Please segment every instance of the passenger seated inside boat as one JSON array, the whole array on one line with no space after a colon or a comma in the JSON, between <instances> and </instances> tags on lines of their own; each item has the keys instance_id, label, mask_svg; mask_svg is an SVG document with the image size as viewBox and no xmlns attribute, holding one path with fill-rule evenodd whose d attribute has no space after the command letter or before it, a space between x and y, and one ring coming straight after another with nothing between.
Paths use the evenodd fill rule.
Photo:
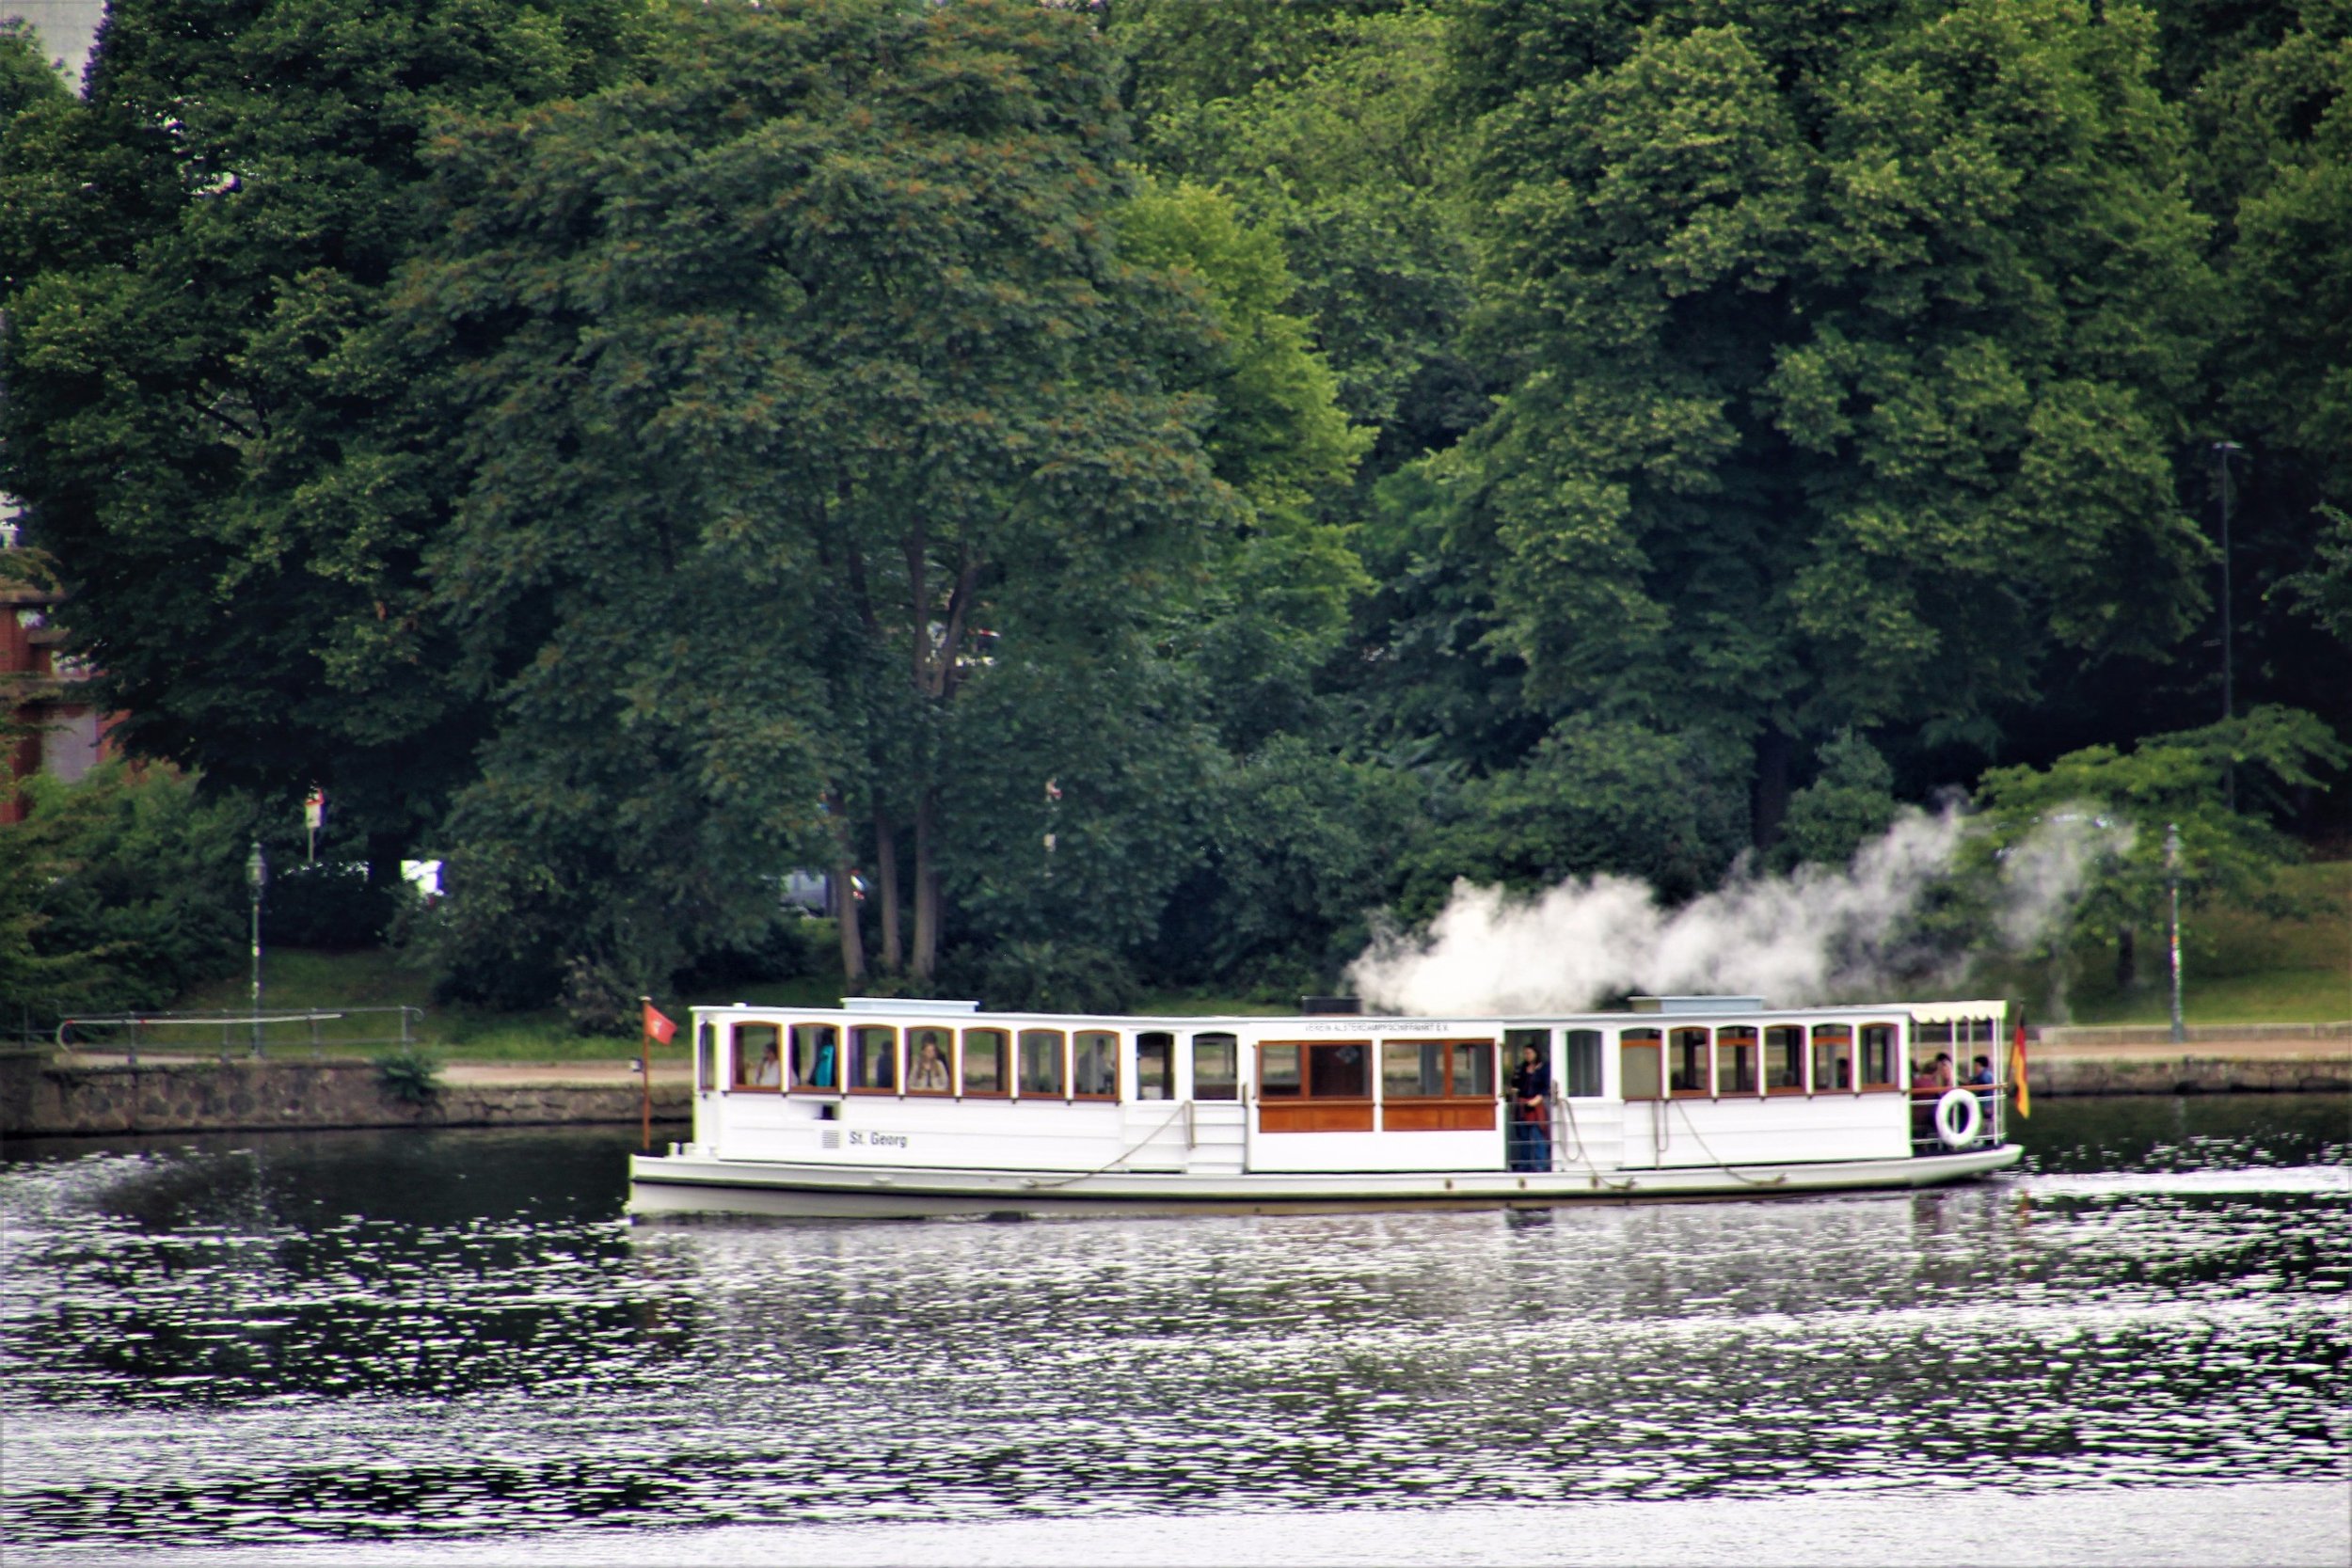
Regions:
<instances>
[{"instance_id":1,"label":"passenger seated inside boat","mask_svg":"<svg viewBox=\"0 0 2352 1568\"><path fill-rule=\"evenodd\" d=\"M778 1046L771 1040L766 1047L756 1067L753 1082L755 1086L779 1086L782 1076L781 1058Z\"/></svg>"},{"instance_id":2,"label":"passenger seated inside boat","mask_svg":"<svg viewBox=\"0 0 2352 1568\"><path fill-rule=\"evenodd\" d=\"M1971 1086L1992 1085L1995 1082L1991 1059L1983 1054L1975 1057L1967 1082Z\"/></svg>"},{"instance_id":3,"label":"passenger seated inside boat","mask_svg":"<svg viewBox=\"0 0 2352 1568\"><path fill-rule=\"evenodd\" d=\"M1939 1053L1931 1064L1915 1074L1913 1085L1914 1089L1943 1089L1954 1086L1954 1067L1952 1058L1948 1053Z\"/></svg>"},{"instance_id":4,"label":"passenger seated inside boat","mask_svg":"<svg viewBox=\"0 0 2352 1568\"><path fill-rule=\"evenodd\" d=\"M910 1077L910 1089L916 1092L944 1092L951 1088L951 1077L946 1060L935 1037L945 1031L918 1031L922 1037L916 1060Z\"/></svg>"}]
</instances>

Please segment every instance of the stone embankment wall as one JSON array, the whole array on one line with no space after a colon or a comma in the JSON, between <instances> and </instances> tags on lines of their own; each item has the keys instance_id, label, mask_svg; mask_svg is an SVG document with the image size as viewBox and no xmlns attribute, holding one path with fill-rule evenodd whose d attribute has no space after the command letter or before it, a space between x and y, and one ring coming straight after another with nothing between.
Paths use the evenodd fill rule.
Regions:
<instances>
[{"instance_id":1,"label":"stone embankment wall","mask_svg":"<svg viewBox=\"0 0 2352 1568\"><path fill-rule=\"evenodd\" d=\"M2189 1052L2175 1055L2072 1057L2044 1055L2029 1061L2028 1078L2033 1095L2050 1097L2206 1093L2352 1091L2352 1056L2242 1058Z\"/></svg>"},{"instance_id":2,"label":"stone embankment wall","mask_svg":"<svg viewBox=\"0 0 2352 1568\"><path fill-rule=\"evenodd\" d=\"M0 1055L0 1136L285 1129L634 1123L642 1115L639 1085L539 1083L447 1085L426 1105L405 1104L382 1091L373 1063L345 1061L144 1060L136 1067L119 1064L61 1064L48 1052L18 1052ZM683 1084L654 1084L652 1111L657 1119L681 1119L691 1114L689 1092Z\"/></svg>"}]
</instances>

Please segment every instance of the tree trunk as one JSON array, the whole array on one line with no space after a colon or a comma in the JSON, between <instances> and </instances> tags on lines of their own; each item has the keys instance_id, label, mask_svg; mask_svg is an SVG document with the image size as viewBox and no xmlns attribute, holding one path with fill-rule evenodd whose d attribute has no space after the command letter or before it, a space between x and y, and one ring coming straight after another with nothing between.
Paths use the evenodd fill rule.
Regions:
<instances>
[{"instance_id":1,"label":"tree trunk","mask_svg":"<svg viewBox=\"0 0 2352 1568\"><path fill-rule=\"evenodd\" d=\"M899 884L894 826L887 810L878 805L874 812L879 918L881 923L882 962L886 973L897 973L904 969L899 902Z\"/></svg>"},{"instance_id":2,"label":"tree trunk","mask_svg":"<svg viewBox=\"0 0 2352 1568\"><path fill-rule=\"evenodd\" d=\"M1775 727L1767 729L1756 743L1751 795L1752 843L1759 850L1770 849L1777 841L1790 796L1789 778L1792 740L1786 733Z\"/></svg>"},{"instance_id":3,"label":"tree trunk","mask_svg":"<svg viewBox=\"0 0 2352 1568\"><path fill-rule=\"evenodd\" d=\"M918 796L915 814L914 914L914 945L912 971L915 977L926 982L932 978L936 962L940 923L940 888L935 863L935 792L927 788Z\"/></svg>"},{"instance_id":4,"label":"tree trunk","mask_svg":"<svg viewBox=\"0 0 2352 1568\"><path fill-rule=\"evenodd\" d=\"M853 867L842 801L837 794L828 798L834 846L834 864L832 873L844 979L852 985L865 979L866 966Z\"/></svg>"},{"instance_id":5,"label":"tree trunk","mask_svg":"<svg viewBox=\"0 0 2352 1568\"><path fill-rule=\"evenodd\" d=\"M2127 991L2137 987L2138 980L2137 966L2136 935L2135 927L2124 926L2118 928L2116 935L2115 976L2119 990Z\"/></svg>"}]
</instances>

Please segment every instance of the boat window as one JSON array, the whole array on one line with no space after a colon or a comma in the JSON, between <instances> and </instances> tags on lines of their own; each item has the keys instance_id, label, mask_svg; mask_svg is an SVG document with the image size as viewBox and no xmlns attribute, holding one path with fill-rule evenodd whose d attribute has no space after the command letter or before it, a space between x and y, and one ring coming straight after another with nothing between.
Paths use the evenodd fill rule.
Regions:
<instances>
[{"instance_id":1,"label":"boat window","mask_svg":"<svg viewBox=\"0 0 2352 1568\"><path fill-rule=\"evenodd\" d=\"M1452 1050L1452 1073L1448 1093L1454 1098L1493 1097L1495 1091L1493 1041L1453 1041Z\"/></svg>"},{"instance_id":2,"label":"boat window","mask_svg":"<svg viewBox=\"0 0 2352 1568\"><path fill-rule=\"evenodd\" d=\"M696 1063L696 1081L699 1090L709 1091L716 1088L718 1077L716 1038L714 1025L705 1022L697 1030Z\"/></svg>"},{"instance_id":3,"label":"boat window","mask_svg":"<svg viewBox=\"0 0 2352 1568\"><path fill-rule=\"evenodd\" d=\"M1008 1091L1007 1063L1009 1054L1009 1037L1005 1030L997 1028L974 1028L963 1031L962 1094L969 1097L1004 1097Z\"/></svg>"},{"instance_id":4,"label":"boat window","mask_svg":"<svg viewBox=\"0 0 2352 1568\"><path fill-rule=\"evenodd\" d=\"M1018 1094L1024 1097L1056 1097L1064 1094L1066 1037L1058 1030L1028 1029L1018 1032Z\"/></svg>"},{"instance_id":5,"label":"boat window","mask_svg":"<svg viewBox=\"0 0 2352 1568\"><path fill-rule=\"evenodd\" d=\"M1705 1096L1710 1092L1709 1056L1710 1031L1700 1026L1673 1029L1668 1039L1668 1087L1671 1094L1677 1096Z\"/></svg>"},{"instance_id":6,"label":"boat window","mask_svg":"<svg viewBox=\"0 0 2352 1568\"><path fill-rule=\"evenodd\" d=\"M1442 1041L1384 1041L1382 1047L1382 1095L1387 1100L1438 1098L1445 1096L1445 1047Z\"/></svg>"},{"instance_id":7,"label":"boat window","mask_svg":"<svg viewBox=\"0 0 2352 1568\"><path fill-rule=\"evenodd\" d=\"M946 1094L953 1092L955 1082L954 1060L955 1046L953 1031L940 1026L911 1027L907 1032L908 1072L907 1087L910 1094Z\"/></svg>"},{"instance_id":8,"label":"boat window","mask_svg":"<svg viewBox=\"0 0 2352 1568\"><path fill-rule=\"evenodd\" d=\"M1565 1033L1565 1095L1588 1099L1603 1093L1602 1036L1600 1031L1593 1029L1571 1029Z\"/></svg>"},{"instance_id":9,"label":"boat window","mask_svg":"<svg viewBox=\"0 0 2352 1568\"><path fill-rule=\"evenodd\" d=\"M1716 1091L1718 1095L1754 1095L1757 1088L1758 1034L1754 1027L1738 1026L1720 1029L1716 1035Z\"/></svg>"},{"instance_id":10,"label":"boat window","mask_svg":"<svg viewBox=\"0 0 2352 1568\"><path fill-rule=\"evenodd\" d=\"M1804 1031L1799 1025L1774 1025L1765 1029L1764 1058L1765 1087L1768 1093L1796 1093L1804 1091Z\"/></svg>"},{"instance_id":11,"label":"boat window","mask_svg":"<svg viewBox=\"0 0 2352 1568\"><path fill-rule=\"evenodd\" d=\"M1360 1042L1316 1043L1308 1047L1308 1094L1316 1099L1371 1099L1366 1044Z\"/></svg>"},{"instance_id":12,"label":"boat window","mask_svg":"<svg viewBox=\"0 0 2352 1568\"><path fill-rule=\"evenodd\" d=\"M734 1026L735 1069L734 1087L739 1088L777 1088L781 1087L780 1030L775 1024L739 1023Z\"/></svg>"},{"instance_id":13,"label":"boat window","mask_svg":"<svg viewBox=\"0 0 2352 1568\"><path fill-rule=\"evenodd\" d=\"M1296 1098L1302 1094L1304 1084L1301 1061L1302 1048L1299 1044L1267 1043L1260 1046L1260 1076L1259 1094L1262 1099Z\"/></svg>"},{"instance_id":14,"label":"boat window","mask_svg":"<svg viewBox=\"0 0 2352 1568\"><path fill-rule=\"evenodd\" d=\"M1819 1093L1854 1089L1851 1028L1842 1024L1815 1025L1813 1033L1812 1083Z\"/></svg>"},{"instance_id":15,"label":"boat window","mask_svg":"<svg viewBox=\"0 0 2352 1568\"><path fill-rule=\"evenodd\" d=\"M1171 1101L1175 1099L1174 1036L1168 1033L1152 1032L1138 1035L1136 1038L1137 1099L1144 1101Z\"/></svg>"},{"instance_id":16,"label":"boat window","mask_svg":"<svg viewBox=\"0 0 2352 1568\"><path fill-rule=\"evenodd\" d=\"M1627 1101L1652 1101L1664 1098L1661 1054L1661 1032L1653 1028L1625 1029L1619 1035L1622 1096Z\"/></svg>"},{"instance_id":17,"label":"boat window","mask_svg":"<svg viewBox=\"0 0 2352 1568\"><path fill-rule=\"evenodd\" d=\"M791 1043L787 1087L829 1090L838 1086L838 1032L834 1025L824 1023L802 1023L791 1026Z\"/></svg>"},{"instance_id":18,"label":"boat window","mask_svg":"<svg viewBox=\"0 0 2352 1568\"><path fill-rule=\"evenodd\" d=\"M898 1083L897 1062L898 1032L894 1026L858 1025L850 1029L849 1085L853 1092L869 1093L895 1092Z\"/></svg>"},{"instance_id":19,"label":"boat window","mask_svg":"<svg viewBox=\"0 0 2352 1568\"><path fill-rule=\"evenodd\" d=\"M1370 1041L1268 1042L1258 1046L1261 1080L1259 1129L1263 1133L1368 1132L1375 1130L1375 1112L1369 1070Z\"/></svg>"},{"instance_id":20,"label":"boat window","mask_svg":"<svg viewBox=\"0 0 2352 1568\"><path fill-rule=\"evenodd\" d=\"M1119 1095L1119 1036L1109 1031L1089 1030L1077 1032L1073 1042L1073 1085L1075 1099L1117 1099Z\"/></svg>"},{"instance_id":21,"label":"boat window","mask_svg":"<svg viewBox=\"0 0 2352 1568\"><path fill-rule=\"evenodd\" d=\"M1238 1037L1229 1033L1204 1033L1192 1036L1194 1099L1201 1101L1231 1101L1238 1098Z\"/></svg>"},{"instance_id":22,"label":"boat window","mask_svg":"<svg viewBox=\"0 0 2352 1568\"><path fill-rule=\"evenodd\" d=\"M1897 1073L1899 1032L1898 1025L1884 1023L1868 1023L1861 1026L1860 1067L1861 1085L1865 1090L1899 1088Z\"/></svg>"}]
</instances>

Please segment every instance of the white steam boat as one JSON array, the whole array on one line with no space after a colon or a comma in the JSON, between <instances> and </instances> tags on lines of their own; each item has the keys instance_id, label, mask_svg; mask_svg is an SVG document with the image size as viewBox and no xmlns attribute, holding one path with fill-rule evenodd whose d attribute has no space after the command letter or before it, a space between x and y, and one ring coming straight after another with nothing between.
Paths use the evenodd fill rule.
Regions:
<instances>
[{"instance_id":1,"label":"white steam boat","mask_svg":"<svg viewBox=\"0 0 2352 1568\"><path fill-rule=\"evenodd\" d=\"M1293 1017L1154 1018L983 1013L975 1003L847 998L839 1008L696 1007L692 1141L631 1160L632 1212L850 1216L981 1215L1548 1205L1576 1200L1768 1196L1937 1185L2010 1166L2022 1151L2004 1140L2004 1003L1981 1002L1769 1009L1754 998L1636 998L1631 1011L1540 1018L1421 1018L1312 1011Z\"/></svg>"}]
</instances>

